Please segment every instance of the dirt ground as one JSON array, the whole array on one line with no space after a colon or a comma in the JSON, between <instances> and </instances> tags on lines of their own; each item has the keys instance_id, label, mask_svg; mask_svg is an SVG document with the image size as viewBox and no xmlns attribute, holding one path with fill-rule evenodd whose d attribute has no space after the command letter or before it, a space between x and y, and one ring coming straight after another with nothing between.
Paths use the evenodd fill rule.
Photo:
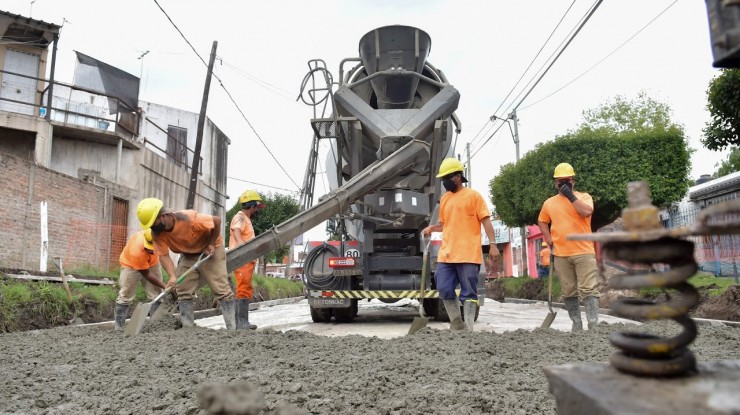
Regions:
<instances>
[{"instance_id":1,"label":"dirt ground","mask_svg":"<svg viewBox=\"0 0 740 415\"><path fill-rule=\"evenodd\" d=\"M29 414L309 414L352 413L363 414L555 414L555 404L541 368L565 363L606 362L613 349L607 340L608 332L625 329L625 325L602 325L592 332L570 333L550 329L520 330L504 333L464 332L424 329L416 335L385 340L361 336L325 337L294 331L230 331L200 328L174 329L177 325L164 323L155 330L126 338L122 333L88 327L68 327L0 335L0 414L18 413ZM690 346L699 360L740 359L740 328L700 326L699 338ZM638 331L676 332L673 324L663 322L640 327Z\"/></svg>"}]
</instances>

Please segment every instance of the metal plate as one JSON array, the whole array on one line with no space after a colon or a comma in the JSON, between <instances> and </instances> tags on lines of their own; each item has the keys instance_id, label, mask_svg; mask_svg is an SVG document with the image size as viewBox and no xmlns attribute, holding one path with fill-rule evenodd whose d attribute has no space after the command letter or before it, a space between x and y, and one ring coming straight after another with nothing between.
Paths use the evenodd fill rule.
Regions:
<instances>
[{"instance_id":1,"label":"metal plate","mask_svg":"<svg viewBox=\"0 0 740 415\"><path fill-rule=\"evenodd\" d=\"M343 308L350 307L352 300L348 298L344 299L336 298L328 298L325 297L321 298L308 298L309 305L315 308Z\"/></svg>"}]
</instances>

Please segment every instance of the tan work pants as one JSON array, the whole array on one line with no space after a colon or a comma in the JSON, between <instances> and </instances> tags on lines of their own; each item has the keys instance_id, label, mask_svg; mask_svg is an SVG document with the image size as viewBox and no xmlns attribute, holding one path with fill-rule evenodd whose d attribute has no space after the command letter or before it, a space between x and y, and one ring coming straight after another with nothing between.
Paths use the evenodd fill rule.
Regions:
<instances>
[{"instance_id":1,"label":"tan work pants","mask_svg":"<svg viewBox=\"0 0 740 415\"><path fill-rule=\"evenodd\" d=\"M153 284L142 275L140 271L126 267L122 267L119 279L120 290L116 302L117 304L130 305L135 298L137 285L140 281L143 285L147 296L150 301L162 292L163 289ZM148 270L160 280L162 279L159 263Z\"/></svg>"},{"instance_id":2,"label":"tan work pants","mask_svg":"<svg viewBox=\"0 0 740 415\"><path fill-rule=\"evenodd\" d=\"M600 297L600 293L597 288L598 280L598 269L595 255L591 254L578 255L565 257L556 256L554 265L561 285L562 296L566 298L571 297L577 297L581 300L588 296Z\"/></svg>"},{"instance_id":3,"label":"tan work pants","mask_svg":"<svg viewBox=\"0 0 740 415\"><path fill-rule=\"evenodd\" d=\"M218 300L230 300L234 299L234 295L229 284L226 266L226 258L224 246L219 246L215 250L211 257L199 265L198 269L193 271L187 275L185 279L176 286L177 295L179 300L191 300L196 290L205 283L210 287L214 296ZM194 265L200 256L200 254L181 254L176 270L177 276L180 276Z\"/></svg>"}]
</instances>

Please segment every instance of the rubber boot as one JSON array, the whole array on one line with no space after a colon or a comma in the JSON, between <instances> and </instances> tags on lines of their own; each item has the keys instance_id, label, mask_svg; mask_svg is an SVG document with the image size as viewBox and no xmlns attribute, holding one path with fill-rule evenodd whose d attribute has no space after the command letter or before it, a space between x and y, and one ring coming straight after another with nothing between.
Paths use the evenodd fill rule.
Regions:
<instances>
[{"instance_id":1,"label":"rubber boot","mask_svg":"<svg viewBox=\"0 0 740 415\"><path fill-rule=\"evenodd\" d=\"M477 307L477 301L471 300L465 300L463 307L464 319L465 325L468 330L473 331L474 329L475 315Z\"/></svg>"},{"instance_id":2,"label":"rubber boot","mask_svg":"<svg viewBox=\"0 0 740 415\"><path fill-rule=\"evenodd\" d=\"M114 330L118 331L119 330L123 329L128 312L129 305L125 304L117 304L116 302L114 312Z\"/></svg>"},{"instance_id":3,"label":"rubber boot","mask_svg":"<svg viewBox=\"0 0 740 415\"><path fill-rule=\"evenodd\" d=\"M462 320L460 311L459 302L457 299L445 299L443 303L449 317L450 321L450 330L461 330L465 329L465 324Z\"/></svg>"},{"instance_id":4,"label":"rubber boot","mask_svg":"<svg viewBox=\"0 0 740 415\"><path fill-rule=\"evenodd\" d=\"M236 301L232 299L233 300L221 300L220 305L226 329L229 330L236 330Z\"/></svg>"},{"instance_id":5,"label":"rubber boot","mask_svg":"<svg viewBox=\"0 0 740 415\"><path fill-rule=\"evenodd\" d=\"M193 304L192 300L180 300L178 304L180 315L180 319L183 327L194 327L194 317Z\"/></svg>"},{"instance_id":6,"label":"rubber boot","mask_svg":"<svg viewBox=\"0 0 740 415\"><path fill-rule=\"evenodd\" d=\"M589 331L597 327L598 321L598 315L599 301L597 297L593 296L588 296L584 298L584 303L587 321Z\"/></svg>"},{"instance_id":7,"label":"rubber boot","mask_svg":"<svg viewBox=\"0 0 740 415\"><path fill-rule=\"evenodd\" d=\"M566 308L572 321L572 331L582 331L583 329L580 310L579 301L578 297L568 297L564 299Z\"/></svg>"},{"instance_id":8,"label":"rubber boot","mask_svg":"<svg viewBox=\"0 0 740 415\"><path fill-rule=\"evenodd\" d=\"M256 330L257 326L250 323L248 319L249 305L249 299L236 299L236 329L241 330L245 329Z\"/></svg>"}]
</instances>

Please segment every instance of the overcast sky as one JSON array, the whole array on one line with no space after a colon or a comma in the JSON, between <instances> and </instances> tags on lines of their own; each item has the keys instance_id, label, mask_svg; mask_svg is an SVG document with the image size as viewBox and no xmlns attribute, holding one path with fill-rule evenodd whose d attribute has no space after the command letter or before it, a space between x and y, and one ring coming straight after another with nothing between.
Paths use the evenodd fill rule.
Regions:
<instances>
[{"instance_id":1,"label":"overcast sky","mask_svg":"<svg viewBox=\"0 0 740 415\"><path fill-rule=\"evenodd\" d=\"M335 1L231 1L157 0L198 53L207 63L213 41L218 41L216 73L224 85L213 79L207 114L230 138L228 181L229 206L245 188L295 194L302 183L312 134L309 123L313 109L295 100L310 59L323 58L336 79L340 59L357 56L359 38L376 27L394 24L412 25L426 31L433 41L428 61L445 72L451 83L462 93L458 113L464 128L457 142L457 152L463 154L466 143L472 143L472 187L488 197L488 183L499 171L501 165L515 161L515 147L507 126L489 139L490 115L505 116L519 102L528 84L594 3L590 0L478 1L407 0ZM553 66L519 108L521 154L577 126L585 109L594 108L620 93L629 99L641 92L672 107L674 121L684 125L693 149L691 178L716 170L715 164L726 156L726 152L712 152L701 147L701 130L709 118L705 103L708 83L719 71L713 68L705 3L697 0L605 0ZM61 25L56 79L71 83L75 62L74 49L141 77L140 99L196 112L200 110L206 67L153 0L114 2L86 0L4 0L0 9ZM529 71L525 71L568 8L562 23ZM317 196L327 192L325 179L316 181ZM253 130L228 96L227 91L252 125Z\"/></svg>"}]
</instances>

